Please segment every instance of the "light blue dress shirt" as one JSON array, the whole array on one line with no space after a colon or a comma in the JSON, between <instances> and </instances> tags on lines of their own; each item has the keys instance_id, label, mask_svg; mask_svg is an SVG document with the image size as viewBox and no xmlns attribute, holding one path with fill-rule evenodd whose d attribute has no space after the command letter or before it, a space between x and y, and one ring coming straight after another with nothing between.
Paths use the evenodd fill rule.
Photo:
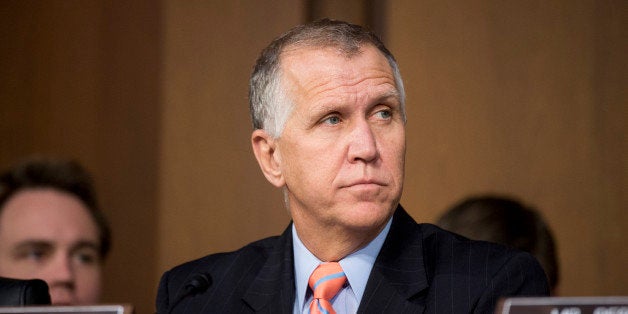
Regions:
<instances>
[{"instance_id":1,"label":"light blue dress shirt","mask_svg":"<svg viewBox=\"0 0 628 314\"><path fill-rule=\"evenodd\" d=\"M392 217L376 238L363 248L351 254L339 261L347 278L348 283L341 290L332 301L332 305L338 314L349 313L356 313L364 292L372 267L379 252L389 231L392 220ZM312 293L308 286L308 281L311 274L318 265L322 262L313 255L303 244L300 240L293 223L292 230L293 246L295 269L295 275L296 295L294 309L295 314L309 313L309 307L312 297Z\"/></svg>"}]
</instances>

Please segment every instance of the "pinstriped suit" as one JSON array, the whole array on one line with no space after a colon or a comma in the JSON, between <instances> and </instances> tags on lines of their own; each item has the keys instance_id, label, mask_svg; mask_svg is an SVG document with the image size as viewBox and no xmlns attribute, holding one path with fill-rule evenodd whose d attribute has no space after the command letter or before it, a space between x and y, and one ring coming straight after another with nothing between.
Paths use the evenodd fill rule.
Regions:
<instances>
[{"instance_id":1,"label":"pinstriped suit","mask_svg":"<svg viewBox=\"0 0 628 314\"><path fill-rule=\"evenodd\" d=\"M469 240L428 224L418 224L399 206L394 215L390 231L376 260L359 307L359 313L491 313L498 297L509 295L548 295L548 288L545 275L538 263L531 255L490 243ZM252 243L235 252L214 254L180 265L165 273L161 279L157 299L157 313L167 313L182 287L192 275L200 272L210 274L213 283L206 291L185 298L176 305L172 313L292 313L295 297L291 227L280 236L269 238Z\"/></svg>"}]
</instances>

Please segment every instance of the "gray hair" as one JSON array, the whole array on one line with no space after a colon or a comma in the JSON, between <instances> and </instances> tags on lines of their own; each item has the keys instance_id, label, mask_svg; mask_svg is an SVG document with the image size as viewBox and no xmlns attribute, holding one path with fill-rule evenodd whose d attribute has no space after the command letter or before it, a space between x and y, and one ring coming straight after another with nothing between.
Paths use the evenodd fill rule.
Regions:
<instances>
[{"instance_id":1,"label":"gray hair","mask_svg":"<svg viewBox=\"0 0 628 314\"><path fill-rule=\"evenodd\" d=\"M325 19L298 26L290 30L274 40L261 52L251 75L249 86L249 106L254 129L265 129L273 138L278 138L281 134L285 124L294 106L281 83L280 56L287 47L332 47L337 49L349 58L360 53L360 48L369 45L375 46L387 59L392 70L401 104L401 111L405 122L405 95L402 78L395 58L376 35L363 27L345 22Z\"/></svg>"}]
</instances>

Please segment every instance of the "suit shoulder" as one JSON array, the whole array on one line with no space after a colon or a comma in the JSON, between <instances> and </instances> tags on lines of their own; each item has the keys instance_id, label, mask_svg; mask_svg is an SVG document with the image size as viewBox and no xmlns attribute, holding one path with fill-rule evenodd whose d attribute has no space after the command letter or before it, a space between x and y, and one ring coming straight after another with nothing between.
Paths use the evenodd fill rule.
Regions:
<instances>
[{"instance_id":1,"label":"suit shoulder","mask_svg":"<svg viewBox=\"0 0 628 314\"><path fill-rule=\"evenodd\" d=\"M182 283L195 274L202 273L214 275L221 274L223 275L230 272L237 272L243 267L251 268L257 264L261 265L266 259L270 251L275 244L279 236L274 236L253 242L235 251L215 253L193 260L178 265L166 272L171 284Z\"/></svg>"},{"instance_id":2,"label":"suit shoulder","mask_svg":"<svg viewBox=\"0 0 628 314\"><path fill-rule=\"evenodd\" d=\"M420 224L422 230L424 249L428 251L433 258L438 258L441 265L443 259L451 260L455 263L469 263L490 264L491 268L497 268L512 259L518 259L530 262L534 262L535 258L528 253L503 245L491 242L472 240L461 235L456 234L431 224Z\"/></svg>"},{"instance_id":3,"label":"suit shoulder","mask_svg":"<svg viewBox=\"0 0 628 314\"><path fill-rule=\"evenodd\" d=\"M220 302L214 301L216 305L226 300L231 296L231 305L239 302L239 298L247 288L249 283L253 281L276 245L280 237L276 236L260 240L249 244L235 251L211 254L176 266L163 274L160 281L157 295L156 304L158 313L170 313L172 306L180 307L182 311L187 312L187 306L198 307L203 307L206 301L204 301L207 295L212 295L214 299L222 301ZM209 289L206 287L202 295L185 297L185 301L181 302L181 296L188 296L187 288L197 275L203 274L209 281ZM225 288L223 292L228 295L216 293L216 285Z\"/></svg>"},{"instance_id":4,"label":"suit shoulder","mask_svg":"<svg viewBox=\"0 0 628 314\"><path fill-rule=\"evenodd\" d=\"M505 289L520 289L521 294L534 295L547 295L547 282L545 274L537 260L531 254L509 247L500 244L483 241L472 240L429 224L421 224L425 254L426 265L430 279L446 278L452 276L466 280L472 285L496 287L508 282L511 287L501 287Z\"/></svg>"}]
</instances>

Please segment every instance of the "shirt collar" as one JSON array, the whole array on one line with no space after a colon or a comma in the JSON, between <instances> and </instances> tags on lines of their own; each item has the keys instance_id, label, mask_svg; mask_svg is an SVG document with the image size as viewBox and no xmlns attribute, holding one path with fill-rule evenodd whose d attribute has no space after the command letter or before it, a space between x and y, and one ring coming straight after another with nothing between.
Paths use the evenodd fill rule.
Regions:
<instances>
[{"instance_id":1,"label":"shirt collar","mask_svg":"<svg viewBox=\"0 0 628 314\"><path fill-rule=\"evenodd\" d=\"M385 227L374 240L361 249L351 254L339 261L347 278L348 282L356 297L359 305L365 289L372 267L379 252L389 231L392 219L390 218ZM309 277L316 267L322 262L311 253L304 245L299 238L293 223L292 228L293 247L295 268L296 301L299 309L303 308L308 287L308 283Z\"/></svg>"}]
</instances>

